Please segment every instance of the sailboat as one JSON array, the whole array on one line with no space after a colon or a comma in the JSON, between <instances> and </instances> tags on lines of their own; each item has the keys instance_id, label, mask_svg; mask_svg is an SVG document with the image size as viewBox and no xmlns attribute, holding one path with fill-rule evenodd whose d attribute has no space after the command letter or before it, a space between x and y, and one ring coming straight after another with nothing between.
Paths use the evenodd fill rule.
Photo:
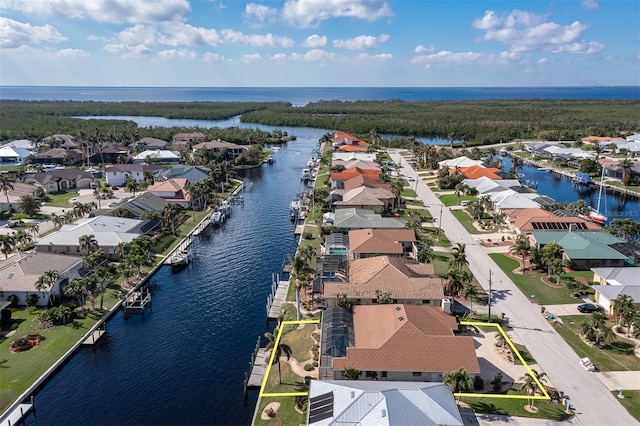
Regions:
<instances>
[{"instance_id":1,"label":"sailboat","mask_svg":"<svg viewBox=\"0 0 640 426\"><path fill-rule=\"evenodd\" d=\"M602 198L602 194L604 186L604 166L602 169L602 173L601 177L597 203L597 207L595 209L591 206L590 211L587 215L587 219L597 224L604 225L608 217L600 212L600 207Z\"/></svg>"}]
</instances>

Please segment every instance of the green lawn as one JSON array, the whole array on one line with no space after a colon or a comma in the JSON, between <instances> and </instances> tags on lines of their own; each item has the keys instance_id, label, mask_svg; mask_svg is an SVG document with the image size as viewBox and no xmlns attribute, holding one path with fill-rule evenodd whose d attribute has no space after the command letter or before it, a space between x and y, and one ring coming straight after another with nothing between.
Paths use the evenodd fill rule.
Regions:
<instances>
[{"instance_id":1,"label":"green lawn","mask_svg":"<svg viewBox=\"0 0 640 426\"><path fill-rule=\"evenodd\" d=\"M479 231L473 224L474 220L470 217L466 210L452 210L451 212L456 218L470 234L482 234L493 233L497 231L500 227L499 225L493 225L490 229L483 231Z\"/></svg>"},{"instance_id":2,"label":"green lawn","mask_svg":"<svg viewBox=\"0 0 640 426\"><path fill-rule=\"evenodd\" d=\"M536 413L531 413L523 408L527 403L527 399L512 399L492 398L489 396L486 398L462 398L462 401L470 405L476 413L500 415L507 415L511 416L554 420L559 422L571 417L564 412L564 406L558 402L554 403L549 401L536 401L535 405L540 410ZM517 394L520 393L511 390L507 394Z\"/></svg>"},{"instance_id":3,"label":"green lawn","mask_svg":"<svg viewBox=\"0 0 640 426\"><path fill-rule=\"evenodd\" d=\"M515 274L511 271L519 267L520 263L516 260L501 253L493 253L489 255L509 277L523 293L527 298L534 294L539 304L544 305L564 304L577 303L581 300L571 297L569 290L565 287L557 288L544 284L541 279L545 274L539 273L523 275L519 274ZM582 276L583 272L574 272L566 275L575 276Z\"/></svg>"},{"instance_id":4,"label":"green lawn","mask_svg":"<svg viewBox=\"0 0 640 426\"><path fill-rule=\"evenodd\" d=\"M53 194L48 194L49 201L45 202L44 205L48 206L66 208L72 208L72 205L67 201L71 198L79 196L77 192L63 192L59 193Z\"/></svg>"},{"instance_id":5,"label":"green lawn","mask_svg":"<svg viewBox=\"0 0 640 426\"><path fill-rule=\"evenodd\" d=\"M589 357L599 371L640 371L640 359L634 353L634 345L632 341L616 336L614 340L607 342L602 349L586 344L579 335L579 331L581 322L589 318L584 315L562 316L563 324L555 327L558 332L580 357ZM615 324L613 321L609 321L607 325L611 326Z\"/></svg>"},{"instance_id":6,"label":"green lawn","mask_svg":"<svg viewBox=\"0 0 640 426\"><path fill-rule=\"evenodd\" d=\"M626 397L623 399L619 399L620 402L627 410L636 420L640 421L640 390L624 390L622 394ZM616 397L618 395L618 391L612 392Z\"/></svg>"},{"instance_id":7,"label":"green lawn","mask_svg":"<svg viewBox=\"0 0 640 426\"><path fill-rule=\"evenodd\" d=\"M306 420L306 413L302 414L296 411L294 401L294 397L262 397L259 402L259 409L257 413L255 421L252 425L257 426L273 426L294 425L305 424ZM261 420L261 414L267 405L272 402L276 402L280 403L280 407L278 408L275 416L268 420Z\"/></svg>"},{"instance_id":8,"label":"green lawn","mask_svg":"<svg viewBox=\"0 0 640 426\"><path fill-rule=\"evenodd\" d=\"M446 195L441 195L439 198L442 203L447 207L454 206L459 206L461 201L472 201L478 198L476 196L468 195L462 195L459 197L455 194L448 194Z\"/></svg>"},{"instance_id":9,"label":"green lawn","mask_svg":"<svg viewBox=\"0 0 640 426\"><path fill-rule=\"evenodd\" d=\"M439 241L438 240L438 227L423 227L423 231L428 234L431 239L433 240L434 246L445 247L450 247L451 243L445 234L444 230L440 230Z\"/></svg>"}]
</instances>

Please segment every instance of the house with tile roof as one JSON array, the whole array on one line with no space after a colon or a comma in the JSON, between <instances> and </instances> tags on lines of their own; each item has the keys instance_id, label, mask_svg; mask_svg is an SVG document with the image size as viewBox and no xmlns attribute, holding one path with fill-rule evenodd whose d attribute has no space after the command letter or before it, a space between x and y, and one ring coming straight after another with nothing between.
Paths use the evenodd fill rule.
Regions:
<instances>
[{"instance_id":1,"label":"house with tile roof","mask_svg":"<svg viewBox=\"0 0 640 426\"><path fill-rule=\"evenodd\" d=\"M101 150L97 151L89 157L90 164L106 164L127 163L130 158L130 153L129 148L121 145L111 145L103 147Z\"/></svg>"},{"instance_id":2,"label":"house with tile roof","mask_svg":"<svg viewBox=\"0 0 640 426\"><path fill-rule=\"evenodd\" d=\"M94 179L92 174L80 169L63 169L59 170L51 170L37 173L25 179L25 183L32 183L42 187L48 193L54 193L71 190L80 189L85 189L89 188Z\"/></svg>"},{"instance_id":3,"label":"house with tile roof","mask_svg":"<svg viewBox=\"0 0 640 426\"><path fill-rule=\"evenodd\" d=\"M149 233L158 226L158 222L151 220L141 220L103 215L79 219L71 224L65 224L57 231L42 237L34 243L36 251L46 253L55 253L75 255L82 255L87 254L80 249L79 239L84 235L93 235L97 242L99 250L103 250L105 257L111 260L118 260L115 248L122 242L129 242L138 237Z\"/></svg>"},{"instance_id":4,"label":"house with tile roof","mask_svg":"<svg viewBox=\"0 0 640 426\"><path fill-rule=\"evenodd\" d=\"M332 153L331 152L331 157L332 161L344 161L355 160L372 161L376 161L376 153L356 152L345 152L337 151Z\"/></svg>"},{"instance_id":5,"label":"house with tile roof","mask_svg":"<svg viewBox=\"0 0 640 426\"><path fill-rule=\"evenodd\" d=\"M167 204L166 200L149 192L145 192L117 207L120 209L124 209L129 211L135 219L139 219L147 214L156 213L162 215Z\"/></svg>"},{"instance_id":6,"label":"house with tile roof","mask_svg":"<svg viewBox=\"0 0 640 426\"><path fill-rule=\"evenodd\" d=\"M191 196L186 188L189 183L187 179L181 178L171 178L170 180L157 182L147 188L147 192L151 193L163 199L169 203L174 203L179 205L184 208L189 208L191 200Z\"/></svg>"},{"instance_id":7,"label":"house with tile roof","mask_svg":"<svg viewBox=\"0 0 640 426\"><path fill-rule=\"evenodd\" d=\"M186 165L180 165L165 170L158 173L158 178L160 179L167 180L173 178L184 178L191 182L197 182L209 178L210 169L205 167Z\"/></svg>"},{"instance_id":8,"label":"house with tile roof","mask_svg":"<svg viewBox=\"0 0 640 426\"><path fill-rule=\"evenodd\" d=\"M21 202L20 198L27 195L30 196L34 196L38 190L40 186L18 182L13 182L12 185L13 188L8 190L6 198L3 193L0 197L0 211L6 211L12 208L17 209ZM7 204L7 196L8 198L8 204Z\"/></svg>"},{"instance_id":9,"label":"house with tile roof","mask_svg":"<svg viewBox=\"0 0 640 426\"><path fill-rule=\"evenodd\" d=\"M437 307L396 304L354 306L349 320L349 312L345 308L331 307L331 312L323 314L319 376L320 380L342 380L344 369L351 368L360 370L364 379L386 381L442 382L446 373L462 368L473 377L481 372L472 336L455 336L458 327L457 320ZM334 309L344 318L340 321L333 313Z\"/></svg>"},{"instance_id":10,"label":"house with tile roof","mask_svg":"<svg viewBox=\"0 0 640 426\"><path fill-rule=\"evenodd\" d=\"M503 209L502 212L507 215L510 230L521 235L527 235L534 231L567 231L571 230L578 231L589 230L598 231L603 228L594 222L583 219L577 216L557 216L552 212L539 208L515 208L511 209Z\"/></svg>"},{"instance_id":11,"label":"house with tile roof","mask_svg":"<svg viewBox=\"0 0 640 426\"><path fill-rule=\"evenodd\" d=\"M0 289L3 293L0 297L0 305L11 295L18 296L18 305L26 305L26 297L31 294L38 294L37 306L47 307L50 297L60 296L63 285L67 284L70 279L77 277L82 266L82 257L75 256L37 252L16 253L8 259L0 260ZM55 270L60 276L50 289L39 292L34 285L42 275L49 270Z\"/></svg>"},{"instance_id":12,"label":"house with tile roof","mask_svg":"<svg viewBox=\"0 0 640 426\"><path fill-rule=\"evenodd\" d=\"M469 158L465 156L459 156L454 158L441 161L438 163L440 167L446 167L450 169L462 168L466 167L477 166L486 166L486 163L480 160L474 160Z\"/></svg>"},{"instance_id":13,"label":"house with tile roof","mask_svg":"<svg viewBox=\"0 0 640 426\"><path fill-rule=\"evenodd\" d=\"M370 175L366 175L362 174L354 177L343 181L336 181L336 187L342 185L342 188L335 188L338 189L351 190L359 187L378 188L382 188L390 190L390 184L385 182L381 182L378 178L373 177Z\"/></svg>"},{"instance_id":14,"label":"house with tile roof","mask_svg":"<svg viewBox=\"0 0 640 426\"><path fill-rule=\"evenodd\" d=\"M345 280L327 281L323 283L323 295L327 305L334 305L339 294L344 294L358 305L378 304L376 291L389 294L395 302L414 305L430 305L436 307L441 306L444 295L444 280L436 276L432 265L393 256L377 256L350 260L348 266L348 276Z\"/></svg>"},{"instance_id":15,"label":"house with tile roof","mask_svg":"<svg viewBox=\"0 0 640 426\"><path fill-rule=\"evenodd\" d=\"M442 383L431 383L388 381L311 380L310 385L306 424L312 426L347 425L403 426L408 425L438 425L463 426L464 424L451 390Z\"/></svg>"},{"instance_id":16,"label":"house with tile roof","mask_svg":"<svg viewBox=\"0 0 640 426\"><path fill-rule=\"evenodd\" d=\"M362 169L358 167L355 167L341 171L330 172L331 189L343 189L345 181L361 176L366 176L370 179L378 180L382 172L380 170L372 169Z\"/></svg>"},{"instance_id":17,"label":"house with tile roof","mask_svg":"<svg viewBox=\"0 0 640 426\"><path fill-rule=\"evenodd\" d=\"M63 134L56 134L49 136L42 139L42 142L47 145L51 148L76 149L80 146L75 136Z\"/></svg>"},{"instance_id":18,"label":"house with tile roof","mask_svg":"<svg viewBox=\"0 0 640 426\"><path fill-rule=\"evenodd\" d=\"M374 161L369 161L357 159L349 159L347 160L333 160L331 166L334 167L338 167L342 166L346 170L350 169L355 167L361 170L376 170L381 172L381 168L379 164Z\"/></svg>"},{"instance_id":19,"label":"house with tile roof","mask_svg":"<svg viewBox=\"0 0 640 426\"><path fill-rule=\"evenodd\" d=\"M456 168L452 168L448 171L451 173L455 173L457 171L461 173L468 179L476 179L484 177L494 180L502 179L504 174L501 169L493 167L485 167L482 165L474 165L472 166Z\"/></svg>"},{"instance_id":20,"label":"house with tile roof","mask_svg":"<svg viewBox=\"0 0 640 426\"><path fill-rule=\"evenodd\" d=\"M145 137L131 144L131 148L136 151L155 150L163 150L168 149L168 143L167 141L151 137Z\"/></svg>"},{"instance_id":21,"label":"house with tile roof","mask_svg":"<svg viewBox=\"0 0 640 426\"><path fill-rule=\"evenodd\" d=\"M194 152L200 149L205 149L211 151L215 154L225 154L225 157L230 161L234 161L236 158L246 154L248 146L236 144L218 139L218 140L203 142L197 144L192 147L193 152Z\"/></svg>"},{"instance_id":22,"label":"house with tile roof","mask_svg":"<svg viewBox=\"0 0 640 426\"><path fill-rule=\"evenodd\" d=\"M26 139L17 139L19 140L14 140L10 142L3 144L2 147L18 148L25 149L32 152L35 151L35 145L33 141Z\"/></svg>"},{"instance_id":23,"label":"house with tile roof","mask_svg":"<svg viewBox=\"0 0 640 426\"><path fill-rule=\"evenodd\" d=\"M635 260L621 252L629 243L607 232L589 231L534 231L531 233L537 247L540 248L549 243L555 242L561 246L563 250L563 258L572 263L572 269L576 269L587 270L593 267L616 267L633 266Z\"/></svg>"},{"instance_id":24,"label":"house with tile roof","mask_svg":"<svg viewBox=\"0 0 640 426\"><path fill-rule=\"evenodd\" d=\"M337 209L332 215L333 226L339 231L348 231L354 229L374 228L381 229L404 229L406 223L403 219L388 217L384 217L370 209L344 208L342 209Z\"/></svg>"},{"instance_id":25,"label":"house with tile roof","mask_svg":"<svg viewBox=\"0 0 640 426\"><path fill-rule=\"evenodd\" d=\"M33 155L32 160L34 164L53 164L71 166L80 164L82 160L82 153L79 149L52 148L50 149Z\"/></svg>"},{"instance_id":26,"label":"house with tile roof","mask_svg":"<svg viewBox=\"0 0 640 426\"><path fill-rule=\"evenodd\" d=\"M138 183L143 182L146 178L145 173L148 172L155 176L166 168L157 164L114 164L105 168L105 182L110 186L121 186L125 184L128 178L134 179Z\"/></svg>"},{"instance_id":27,"label":"house with tile roof","mask_svg":"<svg viewBox=\"0 0 640 426\"><path fill-rule=\"evenodd\" d=\"M413 258L417 258L417 249L415 232L411 229L379 229L367 228L369 229L351 230L348 235L349 241L349 255L350 259L357 259L381 255L396 256L394 257L408 256Z\"/></svg>"},{"instance_id":28,"label":"house with tile roof","mask_svg":"<svg viewBox=\"0 0 640 426\"><path fill-rule=\"evenodd\" d=\"M334 134L334 141L332 145L333 149L338 151L347 152L367 152L369 145L368 143L357 138L344 132L339 131Z\"/></svg>"},{"instance_id":29,"label":"house with tile roof","mask_svg":"<svg viewBox=\"0 0 640 426\"><path fill-rule=\"evenodd\" d=\"M382 188L370 188L365 186L361 186L350 190L337 190L330 193L328 200L332 206L336 207L336 210L346 208L370 209L377 213L389 210L393 203L395 198L394 194L390 190Z\"/></svg>"}]
</instances>

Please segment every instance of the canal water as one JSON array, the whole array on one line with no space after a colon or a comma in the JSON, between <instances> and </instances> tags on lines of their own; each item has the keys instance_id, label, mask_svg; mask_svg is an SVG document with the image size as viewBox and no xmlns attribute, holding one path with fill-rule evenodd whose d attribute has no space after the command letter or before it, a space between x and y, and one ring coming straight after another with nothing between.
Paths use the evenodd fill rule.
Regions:
<instances>
[{"instance_id":1,"label":"canal water","mask_svg":"<svg viewBox=\"0 0 640 426\"><path fill-rule=\"evenodd\" d=\"M196 239L194 246L195 261L183 271L174 274L165 266L151 280L157 287L152 297L153 311L125 319L120 312L107 324L108 332L94 349L82 349L36 394L37 417L30 416L26 424L55 425L246 425L251 423L258 392L250 391L246 403L243 397L243 379L258 337L266 331L266 299L271 289L271 274L279 272L287 254L295 254L296 244L289 215L289 204L302 189L300 174L324 133L316 129L282 129L298 136L275 154L276 163L246 172L245 177L252 182L253 190L244 192L244 206L234 206L232 216L222 227L213 231L209 239Z\"/></svg>"}]
</instances>

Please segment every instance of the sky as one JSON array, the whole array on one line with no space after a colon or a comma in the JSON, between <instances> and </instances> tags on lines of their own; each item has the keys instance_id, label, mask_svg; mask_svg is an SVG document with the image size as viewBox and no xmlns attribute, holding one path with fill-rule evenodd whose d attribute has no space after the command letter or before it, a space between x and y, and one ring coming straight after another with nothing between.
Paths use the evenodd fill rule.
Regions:
<instances>
[{"instance_id":1,"label":"sky","mask_svg":"<svg viewBox=\"0 0 640 426\"><path fill-rule=\"evenodd\" d=\"M531 0L527 1L511 0L290 0L276 1L200 0L0 0L0 85L49 86L198 87L486 87L615 86L640 85L640 0Z\"/></svg>"}]
</instances>

